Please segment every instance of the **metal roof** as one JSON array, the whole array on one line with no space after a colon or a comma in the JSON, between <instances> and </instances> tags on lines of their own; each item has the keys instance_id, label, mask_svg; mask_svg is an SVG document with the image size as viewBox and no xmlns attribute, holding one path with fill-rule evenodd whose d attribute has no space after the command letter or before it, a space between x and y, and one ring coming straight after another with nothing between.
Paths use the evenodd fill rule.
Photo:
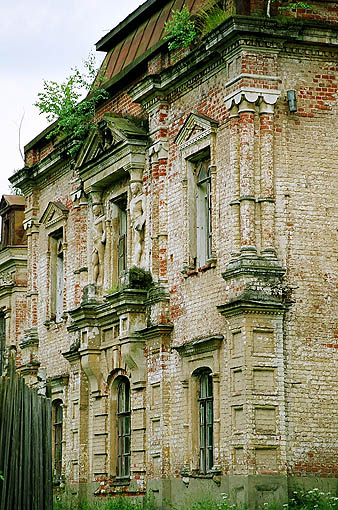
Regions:
<instances>
[{"instance_id":1,"label":"metal roof","mask_svg":"<svg viewBox=\"0 0 338 510\"><path fill-rule=\"evenodd\" d=\"M156 45L163 38L164 32L164 25L169 19L173 10L181 10L185 4L192 15L205 3L205 0L148 0L137 9L121 23L99 41L96 45L96 49L100 51L108 51L102 67L106 69L106 81L110 80Z\"/></svg>"}]
</instances>

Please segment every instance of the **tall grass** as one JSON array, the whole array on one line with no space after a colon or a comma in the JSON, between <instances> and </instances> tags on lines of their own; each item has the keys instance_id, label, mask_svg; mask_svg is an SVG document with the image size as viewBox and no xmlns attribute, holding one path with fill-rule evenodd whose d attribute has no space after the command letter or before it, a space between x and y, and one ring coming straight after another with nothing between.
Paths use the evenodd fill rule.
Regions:
<instances>
[{"instance_id":1,"label":"tall grass","mask_svg":"<svg viewBox=\"0 0 338 510\"><path fill-rule=\"evenodd\" d=\"M195 25L198 31L202 37L206 35L222 23L229 17L229 13L225 9L221 2L218 0L209 0L204 7L199 10L195 17Z\"/></svg>"},{"instance_id":2,"label":"tall grass","mask_svg":"<svg viewBox=\"0 0 338 510\"><path fill-rule=\"evenodd\" d=\"M64 494L54 499L54 503L53 510L155 510L156 508L151 498L145 498L141 501L135 501L135 499L127 497L118 497L99 499L94 499L87 502L79 502L76 497ZM338 510L338 497L315 488L311 490L298 489L292 492L288 503L283 504L276 502L266 503L260 506L257 510ZM224 494L220 501L209 499L198 501L190 505L178 506L171 504L169 505L171 510L246 510L247 506L241 505L240 506L230 503L228 494Z\"/></svg>"}]
</instances>

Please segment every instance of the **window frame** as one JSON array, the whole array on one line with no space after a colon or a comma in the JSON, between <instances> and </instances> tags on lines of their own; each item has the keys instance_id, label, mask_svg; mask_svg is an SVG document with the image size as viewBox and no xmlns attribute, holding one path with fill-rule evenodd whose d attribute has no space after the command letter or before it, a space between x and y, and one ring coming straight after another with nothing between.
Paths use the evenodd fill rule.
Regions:
<instances>
[{"instance_id":1,"label":"window frame","mask_svg":"<svg viewBox=\"0 0 338 510\"><path fill-rule=\"evenodd\" d=\"M212 195L211 184L210 161L210 155L206 155L195 163L195 197L196 195L193 214L196 222L195 227L196 245L195 267L200 267L205 265L212 259ZM203 168L206 176L200 179L199 176ZM204 164L207 168L207 171L204 170ZM206 232L201 232L203 228ZM200 218L203 214L203 219Z\"/></svg>"},{"instance_id":2,"label":"window frame","mask_svg":"<svg viewBox=\"0 0 338 510\"><path fill-rule=\"evenodd\" d=\"M186 277L199 271L203 271L216 265L216 249L215 236L212 234L217 231L218 223L216 211L217 204L216 197L216 181L217 177L216 156L216 142L218 123L217 121L204 115L200 114L191 113L187 118L184 124L175 139L175 142L178 146L180 150L180 159L182 191L182 202L184 213L182 224L185 234L184 253L182 263L182 274ZM196 193L197 181L194 169L198 161L207 157L210 159L209 170L210 182L208 202L209 217L208 222L209 226L207 252L204 260L199 262L196 253L197 246L196 231Z\"/></svg>"},{"instance_id":3,"label":"window frame","mask_svg":"<svg viewBox=\"0 0 338 510\"><path fill-rule=\"evenodd\" d=\"M129 478L130 476L131 439L131 421L130 398L130 384L128 378L123 378L120 382L118 389L118 398L117 421L117 438L118 442L117 451L117 477L122 478ZM124 408L120 407L121 400L124 404ZM122 394L123 391L123 398L120 398ZM125 447L127 443L129 447Z\"/></svg>"},{"instance_id":4,"label":"window frame","mask_svg":"<svg viewBox=\"0 0 338 510\"><path fill-rule=\"evenodd\" d=\"M112 282L114 285L118 283L123 273L128 268L129 236L129 226L128 203L128 196L127 192L124 192L119 195L111 199L110 200L110 207L112 215L112 237L111 244L112 242L111 258L112 278ZM124 225L124 229L120 228Z\"/></svg>"},{"instance_id":5,"label":"window frame","mask_svg":"<svg viewBox=\"0 0 338 510\"><path fill-rule=\"evenodd\" d=\"M64 302L65 287L64 283L65 275L64 244L64 229L62 227L49 234L49 244L50 262L49 266L50 296L50 317L57 323L62 322L65 309ZM59 278L60 264L62 258L62 271L61 278ZM63 250L59 251L60 242ZM62 283L60 287L59 283L60 279Z\"/></svg>"},{"instance_id":6,"label":"window frame","mask_svg":"<svg viewBox=\"0 0 338 510\"><path fill-rule=\"evenodd\" d=\"M2 375L4 368L5 355L6 341L6 319L4 314L0 314L0 376Z\"/></svg>"},{"instance_id":7,"label":"window frame","mask_svg":"<svg viewBox=\"0 0 338 510\"><path fill-rule=\"evenodd\" d=\"M213 382L210 370L204 369L199 375L199 391L198 395L199 411L199 470L201 474L206 474L211 471L212 471L214 462L214 442L213 433L214 425L213 396ZM206 387L207 391L206 395L202 395L202 388L203 390L202 381L206 379L207 382ZM208 419L211 413L211 420ZM207 394L211 390L211 394ZM202 443L202 438L203 440L203 446ZM211 433L209 432L211 428Z\"/></svg>"},{"instance_id":8,"label":"window frame","mask_svg":"<svg viewBox=\"0 0 338 510\"><path fill-rule=\"evenodd\" d=\"M62 468L63 446L63 403L61 399L58 399L53 402L53 471L55 480L60 481L62 477ZM60 416L61 416L61 421L57 421Z\"/></svg>"}]
</instances>

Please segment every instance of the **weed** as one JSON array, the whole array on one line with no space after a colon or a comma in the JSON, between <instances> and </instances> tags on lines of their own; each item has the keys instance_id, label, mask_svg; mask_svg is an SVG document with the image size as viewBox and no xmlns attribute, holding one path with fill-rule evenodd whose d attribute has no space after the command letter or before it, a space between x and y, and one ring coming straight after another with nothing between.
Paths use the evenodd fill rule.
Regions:
<instances>
[{"instance_id":1,"label":"weed","mask_svg":"<svg viewBox=\"0 0 338 510\"><path fill-rule=\"evenodd\" d=\"M172 16L169 21L165 23L164 31L165 35L164 39L169 41L168 46L169 50L184 48L190 45L197 36L197 33L194 22L191 20L189 12L186 6L184 6L181 11L177 10L172 10Z\"/></svg>"},{"instance_id":2,"label":"weed","mask_svg":"<svg viewBox=\"0 0 338 510\"><path fill-rule=\"evenodd\" d=\"M219 0L209 0L205 7L199 10L196 16L196 20L195 24L198 31L202 37L204 36L213 30L227 19L228 19L230 15L220 3Z\"/></svg>"}]
</instances>

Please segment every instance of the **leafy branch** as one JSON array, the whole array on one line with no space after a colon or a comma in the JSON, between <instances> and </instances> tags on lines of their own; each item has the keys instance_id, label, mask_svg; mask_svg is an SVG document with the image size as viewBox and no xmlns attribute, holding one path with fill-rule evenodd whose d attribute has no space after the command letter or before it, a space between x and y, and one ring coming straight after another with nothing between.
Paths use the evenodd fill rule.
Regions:
<instances>
[{"instance_id":1,"label":"leafy branch","mask_svg":"<svg viewBox=\"0 0 338 510\"><path fill-rule=\"evenodd\" d=\"M73 155L78 151L92 126L96 105L103 100L108 99L108 93L101 87L104 80L104 71L100 71L96 68L94 55L90 54L88 58L84 63L85 72L81 72L76 67L71 69L72 73L61 83L54 81L43 81L43 92L38 93L38 99L34 105L38 108L40 114L45 114L49 122L56 121L56 125L47 136L47 139L54 138L61 139L66 137L75 144L69 149L69 154ZM85 99L81 100L86 95Z\"/></svg>"},{"instance_id":2,"label":"leafy branch","mask_svg":"<svg viewBox=\"0 0 338 510\"><path fill-rule=\"evenodd\" d=\"M172 10L172 16L166 24L165 22L164 31L165 34L164 39L169 41L168 46L169 50L172 50L182 48L182 49L190 45L197 36L197 33L194 22L191 20L190 16L189 11L185 5L181 11L177 10Z\"/></svg>"}]
</instances>

